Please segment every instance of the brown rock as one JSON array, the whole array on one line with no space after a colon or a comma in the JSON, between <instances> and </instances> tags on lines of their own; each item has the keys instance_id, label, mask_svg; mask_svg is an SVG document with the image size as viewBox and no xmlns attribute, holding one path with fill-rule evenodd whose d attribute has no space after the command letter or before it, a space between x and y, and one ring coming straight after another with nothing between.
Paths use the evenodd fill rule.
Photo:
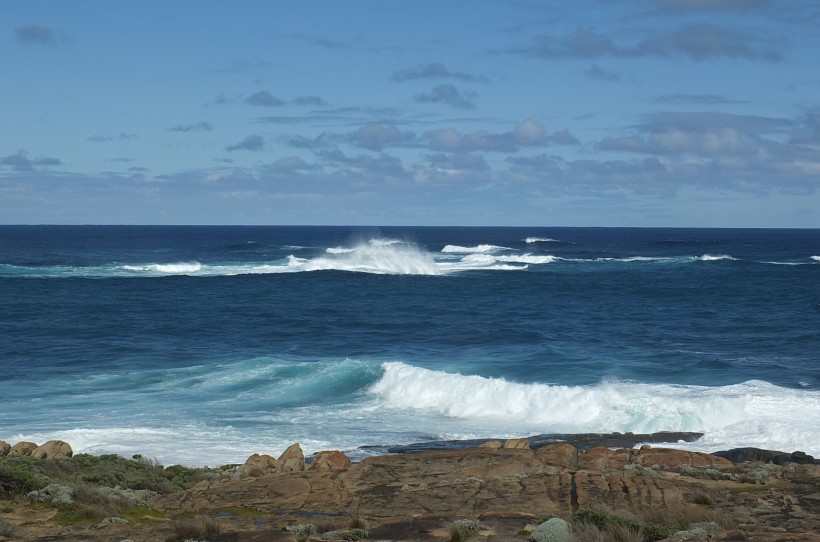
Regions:
<instances>
[{"instance_id":1,"label":"brown rock","mask_svg":"<svg viewBox=\"0 0 820 542\"><path fill-rule=\"evenodd\" d=\"M295 443L288 447L280 456L277 461L278 463L278 468L277 472L285 473L294 472L300 472L305 470L305 461L304 454L298 443Z\"/></svg>"},{"instance_id":2,"label":"brown rock","mask_svg":"<svg viewBox=\"0 0 820 542\"><path fill-rule=\"evenodd\" d=\"M727 459L709 454L703 453L672 449L658 449L645 445L633 453L630 462L644 466L659 465L666 468L672 469L676 469L683 465L701 468L712 466L719 468L730 468L734 465Z\"/></svg>"},{"instance_id":3,"label":"brown rock","mask_svg":"<svg viewBox=\"0 0 820 542\"><path fill-rule=\"evenodd\" d=\"M313 470L343 470L349 468L353 462L341 451L334 450L332 451L321 451L316 454L310 468Z\"/></svg>"},{"instance_id":4,"label":"brown rock","mask_svg":"<svg viewBox=\"0 0 820 542\"><path fill-rule=\"evenodd\" d=\"M498 449L502 448L502 443L498 440L490 440L483 443L479 446L481 448Z\"/></svg>"},{"instance_id":5,"label":"brown rock","mask_svg":"<svg viewBox=\"0 0 820 542\"><path fill-rule=\"evenodd\" d=\"M60 440L51 440L38 447L31 452L31 457L46 459L70 459L73 455L73 450L69 444Z\"/></svg>"},{"instance_id":6,"label":"brown rock","mask_svg":"<svg viewBox=\"0 0 820 542\"><path fill-rule=\"evenodd\" d=\"M577 465L578 459L578 450L573 446L569 444L557 444L539 448L536 452L536 456L547 464L567 468L571 468Z\"/></svg>"},{"instance_id":7,"label":"brown rock","mask_svg":"<svg viewBox=\"0 0 820 542\"><path fill-rule=\"evenodd\" d=\"M660 455L662 450L649 448L643 450L595 448L583 453L565 444L535 451L519 449L463 449L370 457L343 470L312 468L303 472L277 473L262 477L237 480L158 497L153 506L167 514L201 513L235 507L259 511L260 516L248 518L247 529L258 529L256 521L268 521L270 510L277 510L277 521L293 525L304 522L306 514L336 515L352 511L366 519L381 539L380 526L396 525L396 532L413 533L413 540L442 540L447 537L442 526L457 518L476 518L494 528L493 540L515 540L518 530L546 514L565 516L586 506L603 506L620 515L650 521L656 512L673 511L699 516L712 512L730 517L729 528L737 524L741 530L710 535L712 540L760 542L820 540L820 465L791 465L782 469L775 483L760 486L727 480L698 479L681 476L677 466L636 469L635 460L663 459L670 464L680 461L700 462L701 456ZM272 531L260 533L258 538L236 536L230 540L279 540ZM696 504L706 496L723 496L709 505ZM735 465L737 474L760 465ZM320 463L333 456L333 451L316 455ZM242 521L242 516L226 516L225 521Z\"/></svg>"},{"instance_id":8,"label":"brown rock","mask_svg":"<svg viewBox=\"0 0 820 542\"><path fill-rule=\"evenodd\" d=\"M604 471L610 469L621 468L624 464L629 463L630 454L630 450L626 449L611 450L603 447L594 447L579 455L578 458L578 464L581 469L596 471Z\"/></svg>"},{"instance_id":9,"label":"brown rock","mask_svg":"<svg viewBox=\"0 0 820 542\"><path fill-rule=\"evenodd\" d=\"M513 439L509 439L505 441L502 447L504 449L530 449L529 441L525 438L517 438Z\"/></svg>"},{"instance_id":10,"label":"brown rock","mask_svg":"<svg viewBox=\"0 0 820 542\"><path fill-rule=\"evenodd\" d=\"M8 455L15 455L30 456L33 451L39 446L34 443L26 441L21 441L11 447Z\"/></svg>"},{"instance_id":11,"label":"brown rock","mask_svg":"<svg viewBox=\"0 0 820 542\"><path fill-rule=\"evenodd\" d=\"M240 467L240 471L243 476L257 477L277 471L279 466L277 461L267 454L262 454L254 453L246 460L245 464Z\"/></svg>"},{"instance_id":12,"label":"brown rock","mask_svg":"<svg viewBox=\"0 0 820 542\"><path fill-rule=\"evenodd\" d=\"M7 456L11 448L11 445L4 441L0 440L0 457Z\"/></svg>"}]
</instances>

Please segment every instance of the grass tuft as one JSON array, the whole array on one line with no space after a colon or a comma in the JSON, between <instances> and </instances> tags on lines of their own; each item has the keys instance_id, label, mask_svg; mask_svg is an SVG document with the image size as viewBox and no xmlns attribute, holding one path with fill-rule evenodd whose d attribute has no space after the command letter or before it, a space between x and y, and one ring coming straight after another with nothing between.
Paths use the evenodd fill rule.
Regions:
<instances>
[{"instance_id":1,"label":"grass tuft","mask_svg":"<svg viewBox=\"0 0 820 542\"><path fill-rule=\"evenodd\" d=\"M192 518L187 518L176 520L173 524L175 536L175 540L183 541L186 540L199 540L208 535L213 535L221 533L221 527L218 521L212 518L205 516L199 516Z\"/></svg>"}]
</instances>

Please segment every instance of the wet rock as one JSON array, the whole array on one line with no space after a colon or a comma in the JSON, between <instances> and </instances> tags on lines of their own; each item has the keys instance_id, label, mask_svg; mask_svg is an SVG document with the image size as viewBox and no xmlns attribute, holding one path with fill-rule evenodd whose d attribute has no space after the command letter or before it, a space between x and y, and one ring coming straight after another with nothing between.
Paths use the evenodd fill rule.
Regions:
<instances>
[{"instance_id":1,"label":"wet rock","mask_svg":"<svg viewBox=\"0 0 820 542\"><path fill-rule=\"evenodd\" d=\"M750 447L747 447L715 452L712 455L724 458L734 463L753 462L773 463L779 465L784 465L788 463L807 464L818 464L818 461L812 456L800 451L789 453L779 451L767 450Z\"/></svg>"}]
</instances>

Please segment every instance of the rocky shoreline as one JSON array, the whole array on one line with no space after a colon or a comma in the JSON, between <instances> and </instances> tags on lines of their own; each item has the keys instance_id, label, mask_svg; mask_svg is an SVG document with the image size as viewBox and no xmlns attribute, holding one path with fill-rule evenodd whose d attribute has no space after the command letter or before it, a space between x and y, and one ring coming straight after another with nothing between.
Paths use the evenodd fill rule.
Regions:
<instances>
[{"instance_id":1,"label":"rocky shoreline","mask_svg":"<svg viewBox=\"0 0 820 542\"><path fill-rule=\"evenodd\" d=\"M766 542L783 541L820 541L820 465L809 455L746 448L711 454L660 448L637 443L684 440L698 434L662 434L646 435L544 435L523 440L422 443L353 463L342 451L325 451L306 458L297 443L276 456L255 452L243 464L209 468L165 467L142 457L74 455L69 444L60 441L8 444L0 441L0 540L162 541L203 540L215 541L394 540L590 541L707 540Z\"/></svg>"}]
</instances>

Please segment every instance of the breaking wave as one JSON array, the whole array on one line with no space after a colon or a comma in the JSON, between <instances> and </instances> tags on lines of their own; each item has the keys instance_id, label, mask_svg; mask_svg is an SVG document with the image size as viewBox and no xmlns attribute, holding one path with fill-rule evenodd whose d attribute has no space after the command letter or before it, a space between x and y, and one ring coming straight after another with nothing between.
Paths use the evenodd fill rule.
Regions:
<instances>
[{"instance_id":1,"label":"breaking wave","mask_svg":"<svg viewBox=\"0 0 820 542\"><path fill-rule=\"evenodd\" d=\"M479 423L481 427L530 434L547 433L622 432L649 433L659 431L689 431L705 433L704 437L688 447L707 451L746 446L820 453L820 391L782 388L762 381L749 381L733 385L716 387L608 381L592 386L572 386L516 383L502 379L454 374L417 367L400 362L383 363L384 376L369 389L371 393L381 398L387 407L403 411L430 412L470 424ZM798 419L794 415L795 410L802 414Z\"/></svg>"},{"instance_id":2,"label":"breaking wave","mask_svg":"<svg viewBox=\"0 0 820 542\"><path fill-rule=\"evenodd\" d=\"M474 271L518 271L551 264L579 264L679 265L697 262L741 261L729 254L675 255L655 256L635 255L596 257L592 255L579 257L573 253L565 254L556 249L554 254L540 252L532 244L541 242L565 243L556 239L531 237L526 239L528 247L515 248L491 244L480 244L469 246L446 244L439 250L429 250L412 242L389 238L375 238L353 244L324 247L310 247L291 245L280 246L276 252L243 252L253 254L261 261L250 261L245 257L232 262L222 258L216 260L156 262L78 266L62 265L22 265L0 264L0 277L64 278L69 277L95 278L189 276L205 277L326 271L337 271L392 275L427 275L432 276ZM800 265L820 262L820 256L811 256L810 260L788 261L749 262L784 265ZM259 247L255 244L243 244L236 247Z\"/></svg>"},{"instance_id":3,"label":"breaking wave","mask_svg":"<svg viewBox=\"0 0 820 542\"><path fill-rule=\"evenodd\" d=\"M513 250L511 248L487 244L482 244L472 247L467 247L455 245L447 245L441 249L441 253L490 253L509 250Z\"/></svg>"},{"instance_id":4,"label":"breaking wave","mask_svg":"<svg viewBox=\"0 0 820 542\"><path fill-rule=\"evenodd\" d=\"M202 265L198 262L190 262L186 263L152 264L140 266L126 265L122 267L125 271L148 272L163 274L194 274L200 272L202 269Z\"/></svg>"}]
</instances>

